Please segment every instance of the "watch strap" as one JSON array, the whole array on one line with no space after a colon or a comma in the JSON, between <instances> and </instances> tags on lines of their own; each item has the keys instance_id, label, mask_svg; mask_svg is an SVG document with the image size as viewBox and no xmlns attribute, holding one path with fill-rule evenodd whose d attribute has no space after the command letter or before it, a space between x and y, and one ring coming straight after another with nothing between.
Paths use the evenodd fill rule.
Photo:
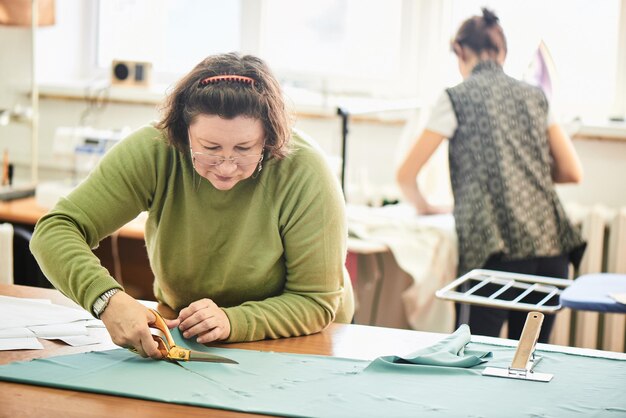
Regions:
<instances>
[{"instance_id":1,"label":"watch strap","mask_svg":"<svg viewBox=\"0 0 626 418\"><path fill-rule=\"evenodd\" d=\"M101 314L103 313L108 304L110 298L115 294L121 290L118 288L114 288L105 292L97 298L92 307L92 310L95 317L99 319Z\"/></svg>"}]
</instances>

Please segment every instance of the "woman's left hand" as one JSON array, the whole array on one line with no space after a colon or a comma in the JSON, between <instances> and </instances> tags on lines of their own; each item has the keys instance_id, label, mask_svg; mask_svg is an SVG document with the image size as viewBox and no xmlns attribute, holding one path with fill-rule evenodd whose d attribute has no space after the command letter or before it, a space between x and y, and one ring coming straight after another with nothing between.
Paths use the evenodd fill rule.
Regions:
<instances>
[{"instance_id":1,"label":"woman's left hand","mask_svg":"<svg viewBox=\"0 0 626 418\"><path fill-rule=\"evenodd\" d=\"M197 337L197 342L202 343L208 343L214 341L224 340L229 337L231 328L229 320L225 312L210 299L205 298L191 303L188 307L181 310L177 319L168 322L168 326L172 327L178 326L184 337L187 338Z\"/></svg>"}]
</instances>

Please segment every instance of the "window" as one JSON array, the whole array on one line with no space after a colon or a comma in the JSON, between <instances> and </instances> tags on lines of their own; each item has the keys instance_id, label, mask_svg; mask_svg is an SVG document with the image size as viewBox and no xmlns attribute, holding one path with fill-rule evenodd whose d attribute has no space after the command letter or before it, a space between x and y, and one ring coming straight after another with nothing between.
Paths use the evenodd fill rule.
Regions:
<instances>
[{"instance_id":1,"label":"window","mask_svg":"<svg viewBox=\"0 0 626 418\"><path fill-rule=\"evenodd\" d=\"M286 0L203 1L199 0L99 0L98 10L97 65L104 69L115 59L128 59L152 62L156 73L182 74L206 56L215 53L240 50L256 54L268 61L283 82L319 90L356 93L381 93L395 84L395 93L407 92L405 84L399 81L408 74L406 63L414 62L403 49L403 22L409 21L403 15L410 8L410 0L323 0L312 2L297 2Z\"/></svg>"},{"instance_id":2,"label":"window","mask_svg":"<svg viewBox=\"0 0 626 418\"><path fill-rule=\"evenodd\" d=\"M285 0L57 0L57 25L41 29L39 79L43 82L64 77L90 79L106 77L112 59L125 59L153 62L156 83L170 84L207 55L237 50L258 55L268 61L285 87L300 87L320 93L349 94L355 97L416 98L429 104L442 89L460 81L455 58L448 43L463 19L480 12L481 6L489 7L499 15L510 47L504 70L514 77L523 77L539 44L543 40L551 54L556 70L554 101L557 117L567 120L577 116L587 119L626 114L626 9L626 0L591 1L587 0L529 0L522 2L507 0L324 0L306 2ZM66 46L67 59L58 60L58 44Z\"/></svg>"},{"instance_id":3,"label":"window","mask_svg":"<svg viewBox=\"0 0 626 418\"><path fill-rule=\"evenodd\" d=\"M200 0L106 0L98 2L97 59L97 67L106 68L116 59L152 62L156 73L179 75L188 71L205 57L214 53L234 51L241 48L240 1Z\"/></svg>"},{"instance_id":4,"label":"window","mask_svg":"<svg viewBox=\"0 0 626 418\"><path fill-rule=\"evenodd\" d=\"M311 2L295 2L291 0L266 0L262 23L260 52L284 77L298 80L316 89L347 93L379 92L376 86L393 86L393 81L401 76L403 67L408 60L402 55L402 26L403 4L402 0L322 0Z\"/></svg>"}]
</instances>

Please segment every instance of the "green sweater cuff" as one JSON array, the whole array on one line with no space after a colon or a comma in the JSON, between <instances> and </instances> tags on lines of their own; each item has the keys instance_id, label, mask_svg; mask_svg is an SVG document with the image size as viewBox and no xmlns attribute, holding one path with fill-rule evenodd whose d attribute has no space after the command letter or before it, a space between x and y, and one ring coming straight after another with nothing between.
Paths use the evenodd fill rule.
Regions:
<instances>
[{"instance_id":1,"label":"green sweater cuff","mask_svg":"<svg viewBox=\"0 0 626 418\"><path fill-rule=\"evenodd\" d=\"M228 308L223 308L230 322L231 327L230 336L224 341L228 343L233 343L238 342L247 341L246 337L248 328L246 318L242 310L235 307Z\"/></svg>"}]
</instances>

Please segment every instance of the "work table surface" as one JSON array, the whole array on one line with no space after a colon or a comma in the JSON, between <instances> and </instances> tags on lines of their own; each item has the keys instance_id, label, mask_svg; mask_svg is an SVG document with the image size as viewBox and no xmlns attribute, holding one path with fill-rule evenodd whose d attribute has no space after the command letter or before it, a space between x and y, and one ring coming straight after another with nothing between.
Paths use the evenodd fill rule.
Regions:
<instances>
[{"instance_id":1,"label":"work table surface","mask_svg":"<svg viewBox=\"0 0 626 418\"><path fill-rule=\"evenodd\" d=\"M260 416L238 412L180 405L69 390L64 390L0 381L0 417L67 417L71 416L90 417L170 417L174 416L197 417L201 416L224 417ZM227 344L214 344L219 347L305 354L312 354L363 359L373 359L379 356L397 352L400 347L415 349L429 345L440 339L442 335L415 331L357 325L332 324L320 333L308 336L245 343ZM44 350L30 350L0 351L0 364L18 361L98 350L98 345L79 347L72 347L58 341L40 340L44 346ZM53 303L69 306L76 305L56 290L14 285L0 285L0 295L19 297L50 299Z\"/></svg>"}]
</instances>

